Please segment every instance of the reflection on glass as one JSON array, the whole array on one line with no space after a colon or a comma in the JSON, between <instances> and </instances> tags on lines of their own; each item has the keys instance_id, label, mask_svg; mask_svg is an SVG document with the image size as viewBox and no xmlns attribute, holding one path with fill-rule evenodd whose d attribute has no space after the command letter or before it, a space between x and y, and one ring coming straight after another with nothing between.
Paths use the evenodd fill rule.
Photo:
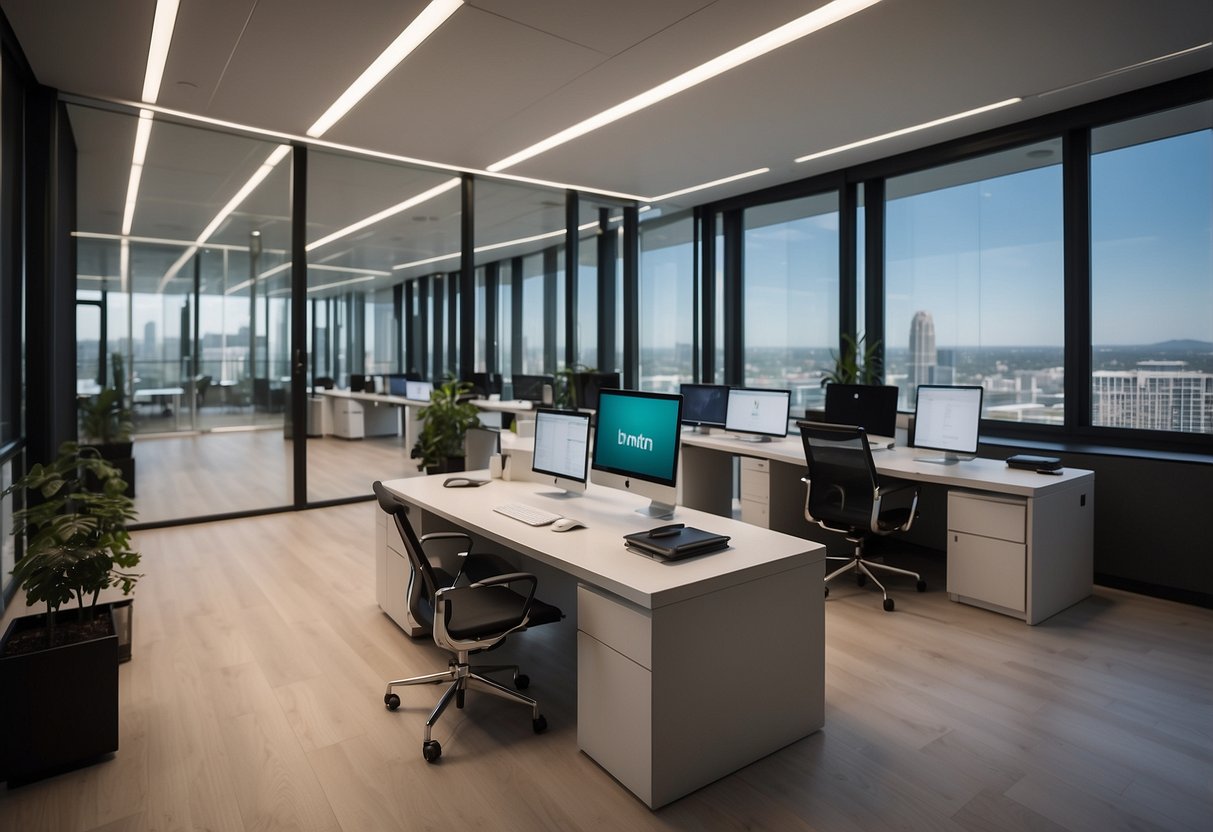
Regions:
<instances>
[{"instance_id":1,"label":"reflection on glass","mask_svg":"<svg viewBox=\"0 0 1213 832\"><path fill-rule=\"evenodd\" d=\"M639 357L639 389L661 392L677 392L681 382L693 382L693 329L696 312L694 302L694 228L692 214L685 213L640 223Z\"/></svg>"}]
</instances>

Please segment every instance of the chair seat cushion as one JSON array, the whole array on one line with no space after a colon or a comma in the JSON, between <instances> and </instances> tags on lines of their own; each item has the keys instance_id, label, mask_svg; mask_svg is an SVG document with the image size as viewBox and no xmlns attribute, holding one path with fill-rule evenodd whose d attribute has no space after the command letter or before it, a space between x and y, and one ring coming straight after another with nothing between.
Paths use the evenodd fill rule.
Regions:
<instances>
[{"instance_id":1,"label":"chair seat cushion","mask_svg":"<svg viewBox=\"0 0 1213 832\"><path fill-rule=\"evenodd\" d=\"M906 524L910 518L910 509L907 507L888 510L883 512L879 516L877 525L882 532L890 532L898 530Z\"/></svg>"},{"instance_id":2,"label":"chair seat cushion","mask_svg":"<svg viewBox=\"0 0 1213 832\"><path fill-rule=\"evenodd\" d=\"M526 598L504 586L481 587L467 586L447 590L443 595L448 601L449 617L447 621L447 631L452 637L466 639L487 636L506 631L519 624ZM532 603L528 624L532 626L559 620L561 616L560 610L535 598Z\"/></svg>"}]
</instances>

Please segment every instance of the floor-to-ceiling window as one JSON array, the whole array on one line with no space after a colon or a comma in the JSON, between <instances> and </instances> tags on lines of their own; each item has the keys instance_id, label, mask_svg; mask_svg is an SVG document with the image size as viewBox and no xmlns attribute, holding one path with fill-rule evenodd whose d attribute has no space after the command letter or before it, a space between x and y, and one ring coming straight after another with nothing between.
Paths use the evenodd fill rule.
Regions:
<instances>
[{"instance_id":1,"label":"floor-to-ceiling window","mask_svg":"<svg viewBox=\"0 0 1213 832\"><path fill-rule=\"evenodd\" d=\"M839 265L839 209L836 191L745 209L743 239L744 311L743 328L744 383L748 386L791 389L791 414L803 415L806 409L819 407L822 401L821 374L832 366L831 350L838 343Z\"/></svg>"},{"instance_id":2,"label":"floor-to-ceiling window","mask_svg":"<svg viewBox=\"0 0 1213 832\"><path fill-rule=\"evenodd\" d=\"M695 304L695 283L694 220L689 211L640 223L640 263L638 308L639 330L639 388L646 390L677 392L680 383L694 381L694 327L698 311Z\"/></svg>"},{"instance_id":3,"label":"floor-to-ceiling window","mask_svg":"<svg viewBox=\"0 0 1213 832\"><path fill-rule=\"evenodd\" d=\"M1091 425L1098 427L1213 435L1213 248L1213 102L1205 102L1096 128L1091 133Z\"/></svg>"},{"instance_id":4,"label":"floor-to-ceiling window","mask_svg":"<svg viewBox=\"0 0 1213 832\"><path fill-rule=\"evenodd\" d=\"M985 387L983 418L1062 425L1064 414L1064 271L1061 139L1048 140L892 178L886 184L885 328L884 339L886 382L900 386L902 409L913 409L918 384L975 384Z\"/></svg>"}]
</instances>

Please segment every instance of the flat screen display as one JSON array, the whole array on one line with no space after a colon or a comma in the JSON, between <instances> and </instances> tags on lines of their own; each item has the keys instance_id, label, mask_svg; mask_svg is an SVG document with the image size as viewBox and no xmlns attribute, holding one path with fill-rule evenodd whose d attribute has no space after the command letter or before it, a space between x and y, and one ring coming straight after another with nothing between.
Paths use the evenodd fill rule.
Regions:
<instances>
[{"instance_id":1,"label":"flat screen display","mask_svg":"<svg viewBox=\"0 0 1213 832\"><path fill-rule=\"evenodd\" d=\"M895 436L899 388L891 385L869 385L832 383L826 386L825 407L825 421L834 424L860 426L870 434L891 437Z\"/></svg>"},{"instance_id":2,"label":"flat screen display","mask_svg":"<svg viewBox=\"0 0 1213 832\"><path fill-rule=\"evenodd\" d=\"M405 382L405 397L409 399L429 401L433 390L433 383L425 381L414 381L410 380Z\"/></svg>"},{"instance_id":3,"label":"flat screen display","mask_svg":"<svg viewBox=\"0 0 1213 832\"><path fill-rule=\"evenodd\" d=\"M541 409L536 412L533 461L532 470L538 473L585 483L587 479L590 424L589 413Z\"/></svg>"},{"instance_id":4,"label":"flat screen display","mask_svg":"<svg viewBox=\"0 0 1213 832\"><path fill-rule=\"evenodd\" d=\"M547 375L529 375L515 374L512 378L513 399L518 400L524 400L539 403L544 403L545 392L543 387L547 386L550 390L554 380L553 376ZM550 400L546 403L551 404Z\"/></svg>"},{"instance_id":5,"label":"flat screen display","mask_svg":"<svg viewBox=\"0 0 1213 832\"><path fill-rule=\"evenodd\" d=\"M601 390L599 397L596 433L593 452L593 467L599 470L669 486L675 485L680 444L680 424L682 400L681 395L619 390Z\"/></svg>"},{"instance_id":6,"label":"flat screen display","mask_svg":"<svg viewBox=\"0 0 1213 832\"><path fill-rule=\"evenodd\" d=\"M730 388L728 398L725 429L729 431L777 437L786 437L790 405L790 390L754 388Z\"/></svg>"},{"instance_id":7,"label":"flat screen display","mask_svg":"<svg viewBox=\"0 0 1213 832\"><path fill-rule=\"evenodd\" d=\"M976 454L979 440L979 426L982 409L983 388L979 386L948 386L920 385L917 390L914 435L914 447L963 454Z\"/></svg>"},{"instance_id":8,"label":"flat screen display","mask_svg":"<svg viewBox=\"0 0 1213 832\"><path fill-rule=\"evenodd\" d=\"M703 384L682 384L679 389L683 397L682 423L688 425L711 427L724 427L726 422L729 386L725 385Z\"/></svg>"},{"instance_id":9,"label":"flat screen display","mask_svg":"<svg viewBox=\"0 0 1213 832\"><path fill-rule=\"evenodd\" d=\"M393 396L407 397L407 382L403 375L393 375L387 377L388 387L388 393Z\"/></svg>"}]
</instances>

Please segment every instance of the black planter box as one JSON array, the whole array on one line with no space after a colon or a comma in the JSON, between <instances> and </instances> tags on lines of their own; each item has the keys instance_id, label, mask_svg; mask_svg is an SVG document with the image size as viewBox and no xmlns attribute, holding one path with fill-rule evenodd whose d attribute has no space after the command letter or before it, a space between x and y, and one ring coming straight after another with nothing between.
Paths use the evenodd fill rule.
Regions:
<instances>
[{"instance_id":1,"label":"black planter box","mask_svg":"<svg viewBox=\"0 0 1213 832\"><path fill-rule=\"evenodd\" d=\"M0 747L0 779L11 787L83 765L117 751L119 731L118 680L118 639L109 605L98 605L96 614L110 621L112 635L17 656L0 656L0 731L4 734ZM14 619L0 642L0 654L12 635L21 630L42 628L45 614ZM60 620L72 616L76 612L72 609L59 612Z\"/></svg>"}]
</instances>

